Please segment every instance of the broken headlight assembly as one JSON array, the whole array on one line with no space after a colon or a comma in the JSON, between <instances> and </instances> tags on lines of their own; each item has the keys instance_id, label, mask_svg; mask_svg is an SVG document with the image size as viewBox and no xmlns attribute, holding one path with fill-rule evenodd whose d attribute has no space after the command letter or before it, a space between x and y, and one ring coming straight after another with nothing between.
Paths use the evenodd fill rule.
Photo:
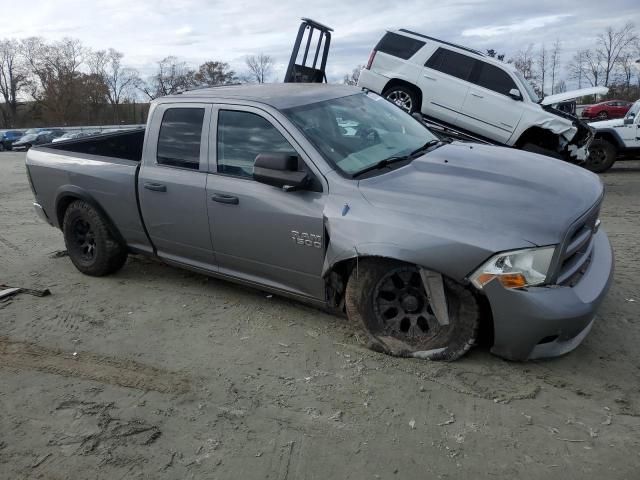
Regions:
<instances>
[{"instance_id":1,"label":"broken headlight assembly","mask_svg":"<svg viewBox=\"0 0 640 480\"><path fill-rule=\"evenodd\" d=\"M495 278L499 280L505 288L519 288L540 285L545 282L554 252L555 246L518 250L495 255L475 271L470 277L473 284L479 289Z\"/></svg>"}]
</instances>

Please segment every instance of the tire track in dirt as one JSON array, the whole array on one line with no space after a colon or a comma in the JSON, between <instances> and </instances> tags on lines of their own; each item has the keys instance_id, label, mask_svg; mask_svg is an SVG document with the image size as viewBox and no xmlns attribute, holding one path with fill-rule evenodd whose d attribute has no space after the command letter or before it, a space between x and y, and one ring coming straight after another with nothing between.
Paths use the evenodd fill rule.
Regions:
<instances>
[{"instance_id":1,"label":"tire track in dirt","mask_svg":"<svg viewBox=\"0 0 640 480\"><path fill-rule=\"evenodd\" d=\"M71 378L78 378L125 387L143 390L151 390L163 393L187 393L190 389L190 379L182 374L161 369L130 360L121 359L85 352L73 353L41 346L32 343L13 341L5 337L0 337L0 367L6 367L14 369L30 369Z\"/></svg>"}]
</instances>

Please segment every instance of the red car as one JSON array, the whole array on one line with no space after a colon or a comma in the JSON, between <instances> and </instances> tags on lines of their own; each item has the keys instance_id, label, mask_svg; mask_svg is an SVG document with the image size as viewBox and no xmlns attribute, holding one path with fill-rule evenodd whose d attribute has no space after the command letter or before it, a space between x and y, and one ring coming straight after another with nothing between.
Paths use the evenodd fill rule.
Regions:
<instances>
[{"instance_id":1,"label":"red car","mask_svg":"<svg viewBox=\"0 0 640 480\"><path fill-rule=\"evenodd\" d=\"M582 113L582 117L602 120L618 118L624 117L632 104L631 102L619 100L609 100L607 101L591 105L585 108Z\"/></svg>"}]
</instances>

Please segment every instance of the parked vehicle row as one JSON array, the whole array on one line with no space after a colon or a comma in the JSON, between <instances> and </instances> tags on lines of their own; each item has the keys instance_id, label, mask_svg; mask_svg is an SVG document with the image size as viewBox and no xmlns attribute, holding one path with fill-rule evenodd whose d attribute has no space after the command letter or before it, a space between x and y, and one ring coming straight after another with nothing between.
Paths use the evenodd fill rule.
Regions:
<instances>
[{"instance_id":1,"label":"parked vehicle row","mask_svg":"<svg viewBox=\"0 0 640 480\"><path fill-rule=\"evenodd\" d=\"M27 130L9 130L0 132L0 151L6 150L23 151L27 151L33 146L41 145L66 141L89 136L115 132L121 130L117 128L113 128L102 130L89 130L79 131L75 130L67 131L57 128L32 128Z\"/></svg>"},{"instance_id":2,"label":"parked vehicle row","mask_svg":"<svg viewBox=\"0 0 640 480\"><path fill-rule=\"evenodd\" d=\"M584 108L581 114L582 118L602 120L622 118L625 116L633 104L632 102L617 100L608 100L606 101L590 105Z\"/></svg>"}]
</instances>

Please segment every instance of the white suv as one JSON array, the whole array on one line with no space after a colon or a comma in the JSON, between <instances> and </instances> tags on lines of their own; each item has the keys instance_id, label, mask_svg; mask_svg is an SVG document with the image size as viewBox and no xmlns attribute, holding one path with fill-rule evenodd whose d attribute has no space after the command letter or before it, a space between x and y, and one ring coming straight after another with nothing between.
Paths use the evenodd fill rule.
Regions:
<instances>
[{"instance_id":1,"label":"white suv","mask_svg":"<svg viewBox=\"0 0 640 480\"><path fill-rule=\"evenodd\" d=\"M381 95L410 113L419 111L427 117L493 142L579 162L586 160L588 146L593 137L592 129L576 117L553 108L552 104L594 93L606 93L606 88L598 87L550 96L541 101L528 81L510 64L488 57L477 51L403 29L385 34L371 53L367 65L360 74L358 85Z\"/></svg>"}]
</instances>

